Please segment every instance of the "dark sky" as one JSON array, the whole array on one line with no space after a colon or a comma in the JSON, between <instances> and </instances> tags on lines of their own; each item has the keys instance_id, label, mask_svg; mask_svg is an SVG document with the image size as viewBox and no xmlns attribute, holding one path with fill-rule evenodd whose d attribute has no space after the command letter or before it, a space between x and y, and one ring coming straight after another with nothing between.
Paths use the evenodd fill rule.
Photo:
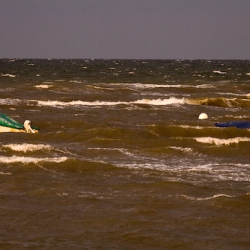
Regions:
<instances>
[{"instance_id":1,"label":"dark sky","mask_svg":"<svg viewBox=\"0 0 250 250\"><path fill-rule=\"evenodd\" d=\"M138 59L250 59L250 0L0 0L0 58L67 58Z\"/></svg>"}]
</instances>

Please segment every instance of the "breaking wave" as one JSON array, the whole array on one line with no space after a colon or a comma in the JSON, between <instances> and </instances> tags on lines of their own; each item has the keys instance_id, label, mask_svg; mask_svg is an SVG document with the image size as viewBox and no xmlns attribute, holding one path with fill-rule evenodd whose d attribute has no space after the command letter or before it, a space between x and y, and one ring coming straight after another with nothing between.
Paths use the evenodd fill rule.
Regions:
<instances>
[{"instance_id":1,"label":"breaking wave","mask_svg":"<svg viewBox=\"0 0 250 250\"><path fill-rule=\"evenodd\" d=\"M246 107L250 107L250 100L248 99L230 98L217 97L213 98L205 98L193 99L189 99L185 102L188 104L195 105L202 105L219 107L228 108L233 108Z\"/></svg>"},{"instance_id":2,"label":"breaking wave","mask_svg":"<svg viewBox=\"0 0 250 250\"><path fill-rule=\"evenodd\" d=\"M226 139L215 138L209 137L202 137L200 138L193 138L198 142L208 144L214 144L218 146L224 145L237 144L241 142L246 142L250 141L250 138L244 137L238 137Z\"/></svg>"},{"instance_id":3,"label":"breaking wave","mask_svg":"<svg viewBox=\"0 0 250 250\"><path fill-rule=\"evenodd\" d=\"M69 159L66 157L55 157L51 158L45 157L45 158L27 157L19 156L3 157L3 155L0 159L0 163L22 163L26 164L30 163L34 163L36 164L42 162L49 162L58 163L63 162Z\"/></svg>"},{"instance_id":4,"label":"breaking wave","mask_svg":"<svg viewBox=\"0 0 250 250\"><path fill-rule=\"evenodd\" d=\"M47 150L51 150L51 146L50 145L38 144L29 144L23 143L25 144L8 144L3 146L3 147L8 148L14 151L23 152L32 151Z\"/></svg>"},{"instance_id":5,"label":"breaking wave","mask_svg":"<svg viewBox=\"0 0 250 250\"><path fill-rule=\"evenodd\" d=\"M53 87L53 85L52 85L43 84L39 85L34 86L39 89L47 89L51 87Z\"/></svg>"},{"instance_id":6,"label":"breaking wave","mask_svg":"<svg viewBox=\"0 0 250 250\"><path fill-rule=\"evenodd\" d=\"M223 197L229 198L233 198L236 196L233 196L225 194L217 194L210 197L198 198L200 197L193 197L189 196L182 194L184 195L179 195L182 197L188 200L198 201L202 201L211 200Z\"/></svg>"},{"instance_id":7,"label":"breaking wave","mask_svg":"<svg viewBox=\"0 0 250 250\"><path fill-rule=\"evenodd\" d=\"M55 106L53 107L62 106L107 106L124 105L137 104L156 105L156 106L161 105L183 104L185 103L185 99L184 98L180 99L172 97L168 99L144 99L133 101L127 102L119 101L115 102L111 101L96 101L90 102L78 100L78 101L63 102L61 101L39 101L33 100L33 102L37 102L38 106Z\"/></svg>"}]
</instances>

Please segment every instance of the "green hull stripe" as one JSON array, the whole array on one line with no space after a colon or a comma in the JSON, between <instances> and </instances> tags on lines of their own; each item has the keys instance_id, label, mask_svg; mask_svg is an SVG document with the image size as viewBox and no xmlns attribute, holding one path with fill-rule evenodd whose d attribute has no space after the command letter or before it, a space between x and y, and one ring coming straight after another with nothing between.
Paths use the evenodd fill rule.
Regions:
<instances>
[{"instance_id":1,"label":"green hull stripe","mask_svg":"<svg viewBox=\"0 0 250 250\"><path fill-rule=\"evenodd\" d=\"M23 124L20 123L7 116L3 114L0 114L0 125L3 126L13 128L19 129L23 129Z\"/></svg>"}]
</instances>

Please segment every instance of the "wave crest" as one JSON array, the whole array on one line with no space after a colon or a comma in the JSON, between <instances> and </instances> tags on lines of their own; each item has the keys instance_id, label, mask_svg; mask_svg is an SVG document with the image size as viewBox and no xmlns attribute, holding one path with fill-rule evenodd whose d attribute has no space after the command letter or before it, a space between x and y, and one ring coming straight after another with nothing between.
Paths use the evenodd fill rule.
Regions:
<instances>
[{"instance_id":1,"label":"wave crest","mask_svg":"<svg viewBox=\"0 0 250 250\"><path fill-rule=\"evenodd\" d=\"M178 99L180 98L171 97L168 99L144 99L133 101L124 102L122 101L112 102L114 101L95 101L91 102L78 100L79 101L71 101L67 102L57 101L39 101L33 100L33 102L37 102L38 106L55 106L53 107L62 106L107 106L124 105L137 104L156 105L167 105L178 104L182 104L186 103L184 98Z\"/></svg>"},{"instance_id":2,"label":"wave crest","mask_svg":"<svg viewBox=\"0 0 250 250\"><path fill-rule=\"evenodd\" d=\"M42 158L28 157L12 156L10 157L1 157L0 159L0 163L16 163L20 162L26 164L30 163L34 163L36 164L42 162L51 162L58 163L63 162L69 159L66 157L61 157L47 158L49 157Z\"/></svg>"},{"instance_id":3,"label":"wave crest","mask_svg":"<svg viewBox=\"0 0 250 250\"><path fill-rule=\"evenodd\" d=\"M46 150L50 150L52 149L50 145L38 144L29 144L23 143L25 144L8 144L3 146L3 147L8 148L14 151L22 152L33 151Z\"/></svg>"},{"instance_id":4,"label":"wave crest","mask_svg":"<svg viewBox=\"0 0 250 250\"><path fill-rule=\"evenodd\" d=\"M193 138L198 142L208 144L214 144L218 146L224 145L237 144L240 142L245 142L250 141L250 138L244 137L238 137L226 139L215 138L211 137L201 137L199 138Z\"/></svg>"}]
</instances>

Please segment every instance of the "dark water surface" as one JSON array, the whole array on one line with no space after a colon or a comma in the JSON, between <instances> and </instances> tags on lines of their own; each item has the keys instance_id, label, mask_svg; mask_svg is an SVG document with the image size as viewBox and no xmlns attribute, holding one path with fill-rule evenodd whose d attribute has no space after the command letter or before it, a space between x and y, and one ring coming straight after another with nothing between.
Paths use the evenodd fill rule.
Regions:
<instances>
[{"instance_id":1,"label":"dark water surface","mask_svg":"<svg viewBox=\"0 0 250 250\"><path fill-rule=\"evenodd\" d=\"M31 120L33 125L40 128L40 134L2 133L0 145L0 249L250 249L250 155L250 133L248 129L220 128L214 127L215 122L250 120L250 61L105 60L41 60L1 59L0 64L0 94L1 112L22 123L26 119ZM209 115L207 120L198 120L200 112Z\"/></svg>"}]
</instances>

